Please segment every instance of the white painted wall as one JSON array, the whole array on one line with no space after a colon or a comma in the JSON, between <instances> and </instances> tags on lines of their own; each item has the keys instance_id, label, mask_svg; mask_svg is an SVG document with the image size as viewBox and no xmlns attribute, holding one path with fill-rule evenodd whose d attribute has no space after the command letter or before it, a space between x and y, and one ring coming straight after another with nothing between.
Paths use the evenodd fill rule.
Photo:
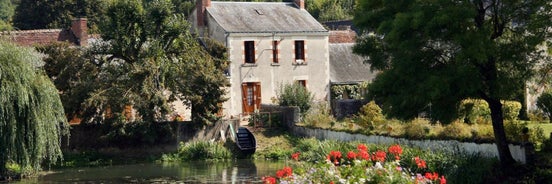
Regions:
<instances>
[{"instance_id":1,"label":"white painted wall","mask_svg":"<svg viewBox=\"0 0 552 184\"><path fill-rule=\"evenodd\" d=\"M277 95L280 85L288 83L292 83L297 80L307 80L307 89L313 93L316 100L326 100L329 92L329 67L328 38L327 34L310 35L304 34L289 34L251 33L247 34L243 33L237 34L230 33L227 38L227 43L230 62L230 80L231 84L228 95L229 99L224 105L225 115L230 116L235 116L242 113L242 101L241 84L245 82L261 82L261 96L263 104L272 104ZM244 41L255 41L255 50L256 65L248 65L244 64ZM297 40L305 40L305 50L306 64L302 65L295 64L294 42ZM272 43L273 40L278 40L279 60L278 64L273 64Z\"/></svg>"}]
</instances>

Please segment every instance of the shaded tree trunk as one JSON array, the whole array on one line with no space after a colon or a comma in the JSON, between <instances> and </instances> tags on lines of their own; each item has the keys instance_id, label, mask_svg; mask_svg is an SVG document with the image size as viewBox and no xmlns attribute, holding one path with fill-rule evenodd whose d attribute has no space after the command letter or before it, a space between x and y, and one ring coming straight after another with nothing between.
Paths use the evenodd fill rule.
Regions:
<instances>
[{"instance_id":1,"label":"shaded tree trunk","mask_svg":"<svg viewBox=\"0 0 552 184\"><path fill-rule=\"evenodd\" d=\"M500 160L503 168L513 165L515 162L510 151L504 128L502 104L499 99L488 98L490 99L486 99L487 102L491 111L491 116L493 128L495 139L495 143L497 146L498 151Z\"/></svg>"}]
</instances>

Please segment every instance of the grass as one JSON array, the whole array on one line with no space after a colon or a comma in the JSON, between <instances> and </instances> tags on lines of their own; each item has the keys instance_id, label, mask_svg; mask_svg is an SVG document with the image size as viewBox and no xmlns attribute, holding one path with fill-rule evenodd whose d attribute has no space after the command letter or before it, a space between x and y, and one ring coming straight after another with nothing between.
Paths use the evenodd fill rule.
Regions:
<instances>
[{"instance_id":1,"label":"grass","mask_svg":"<svg viewBox=\"0 0 552 184\"><path fill-rule=\"evenodd\" d=\"M252 129L253 134L254 134L257 141L257 149L254 155L254 159L271 159L280 160L289 157L294 146L298 142L299 138L291 135L288 132L281 128L266 128L268 129L261 128L256 129Z\"/></svg>"}]
</instances>

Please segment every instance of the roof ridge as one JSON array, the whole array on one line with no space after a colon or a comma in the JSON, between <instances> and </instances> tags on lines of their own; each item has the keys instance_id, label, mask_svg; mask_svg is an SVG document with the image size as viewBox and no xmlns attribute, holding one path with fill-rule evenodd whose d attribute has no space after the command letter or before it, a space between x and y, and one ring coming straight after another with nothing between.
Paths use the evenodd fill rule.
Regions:
<instances>
[{"instance_id":1,"label":"roof ridge","mask_svg":"<svg viewBox=\"0 0 552 184\"><path fill-rule=\"evenodd\" d=\"M62 29L37 29L33 30L19 30L5 31L1 31L0 34L10 34L27 33L33 33L50 32L58 32L64 30Z\"/></svg>"}]
</instances>

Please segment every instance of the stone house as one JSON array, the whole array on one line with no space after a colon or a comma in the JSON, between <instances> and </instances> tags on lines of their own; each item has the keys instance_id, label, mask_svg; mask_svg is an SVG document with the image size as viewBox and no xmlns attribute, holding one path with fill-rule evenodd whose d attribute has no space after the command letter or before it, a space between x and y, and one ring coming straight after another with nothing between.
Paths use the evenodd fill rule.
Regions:
<instances>
[{"instance_id":1,"label":"stone house","mask_svg":"<svg viewBox=\"0 0 552 184\"><path fill-rule=\"evenodd\" d=\"M369 83L376 77L377 73L376 71L372 71L369 64L364 62L367 58L353 53L353 49L356 39L356 32L351 29L350 22L348 24L336 26L326 26L334 29L330 30L329 43L330 73L331 107L334 117L339 119L358 113L359 109L368 101L361 99L365 94L365 89L362 89L362 85Z\"/></svg>"},{"instance_id":2,"label":"stone house","mask_svg":"<svg viewBox=\"0 0 552 184\"><path fill-rule=\"evenodd\" d=\"M304 0L296 0L292 2L219 2L207 0L198 0L194 11L190 17L190 21L200 37L208 37L219 41L227 46L230 65L227 73L231 86L227 88L228 101L223 104L223 116L230 117L244 115L254 112L260 108L261 104L274 104L281 84L298 83L305 86L308 90L314 94L316 101L328 100L329 96L330 69L328 47L329 32L314 18L306 11Z\"/></svg>"}]
</instances>

